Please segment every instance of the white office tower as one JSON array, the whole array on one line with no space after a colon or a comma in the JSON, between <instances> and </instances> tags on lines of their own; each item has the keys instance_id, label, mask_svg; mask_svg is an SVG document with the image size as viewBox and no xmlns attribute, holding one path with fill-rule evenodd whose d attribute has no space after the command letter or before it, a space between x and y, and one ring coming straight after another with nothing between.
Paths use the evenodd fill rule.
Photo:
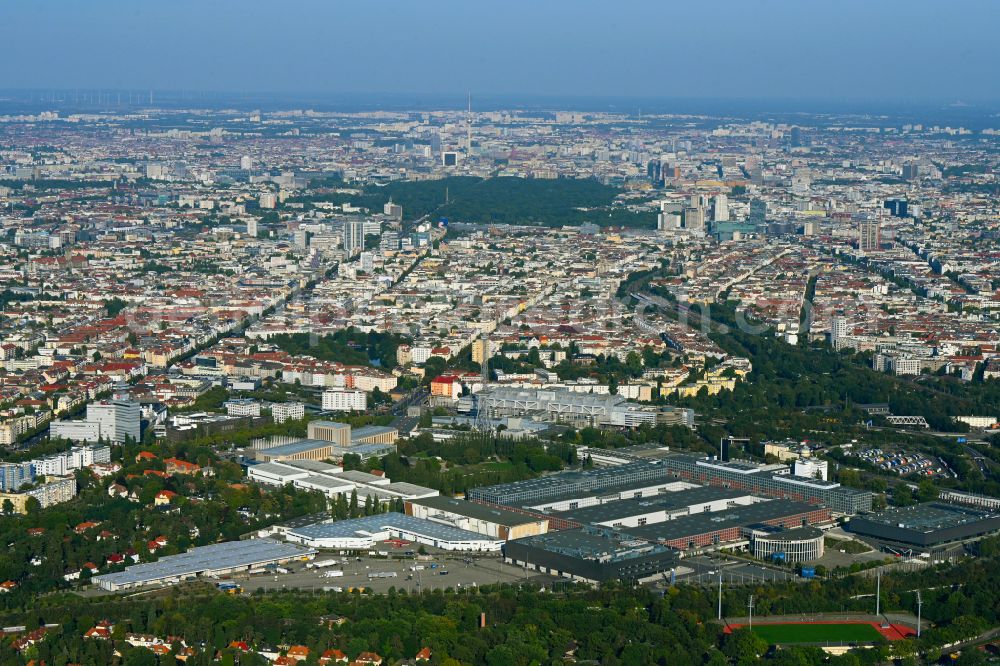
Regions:
<instances>
[{"instance_id":1,"label":"white office tower","mask_svg":"<svg viewBox=\"0 0 1000 666\"><path fill-rule=\"evenodd\" d=\"M400 240L398 232L394 231L386 231L381 235L380 250L383 252L394 252L400 250Z\"/></svg>"},{"instance_id":2,"label":"white office tower","mask_svg":"<svg viewBox=\"0 0 1000 666\"><path fill-rule=\"evenodd\" d=\"M293 245L299 249L306 249L309 244L309 239L308 232L302 228L296 229L293 234Z\"/></svg>"},{"instance_id":3,"label":"white office tower","mask_svg":"<svg viewBox=\"0 0 1000 666\"><path fill-rule=\"evenodd\" d=\"M327 390L322 394L321 405L324 410L333 411L364 411L367 407L367 395L363 390L347 389Z\"/></svg>"},{"instance_id":4,"label":"white office tower","mask_svg":"<svg viewBox=\"0 0 1000 666\"><path fill-rule=\"evenodd\" d=\"M76 469L89 466L95 463L106 463L110 462L110 447L106 446L78 446L72 448L68 454L69 458L67 465L69 469Z\"/></svg>"},{"instance_id":5,"label":"white office tower","mask_svg":"<svg viewBox=\"0 0 1000 666\"><path fill-rule=\"evenodd\" d=\"M831 343L833 347L839 350L838 341L847 336L850 330L850 325L847 319L843 317L833 317L831 320L831 329L830 333Z\"/></svg>"},{"instance_id":6,"label":"white office tower","mask_svg":"<svg viewBox=\"0 0 1000 666\"><path fill-rule=\"evenodd\" d=\"M658 215L657 226L658 230L671 230L680 229L682 226L682 215L678 212L662 212Z\"/></svg>"},{"instance_id":7,"label":"white office tower","mask_svg":"<svg viewBox=\"0 0 1000 666\"><path fill-rule=\"evenodd\" d=\"M364 249L364 224L362 219L358 218L354 218L344 221L344 240L343 245L345 253L350 256L356 254Z\"/></svg>"},{"instance_id":8,"label":"white office tower","mask_svg":"<svg viewBox=\"0 0 1000 666\"><path fill-rule=\"evenodd\" d=\"M68 463L68 457L66 454L56 455L39 459L35 459L32 463L36 476L63 476L67 475L69 470Z\"/></svg>"},{"instance_id":9,"label":"white office tower","mask_svg":"<svg viewBox=\"0 0 1000 666\"><path fill-rule=\"evenodd\" d=\"M682 217L683 205L677 202L665 201L660 201L660 212L657 219L657 230L667 230L680 229L682 226Z\"/></svg>"},{"instance_id":10,"label":"white office tower","mask_svg":"<svg viewBox=\"0 0 1000 666\"><path fill-rule=\"evenodd\" d=\"M258 234L258 223L256 219L251 219L247 221L247 235L250 237L256 238Z\"/></svg>"},{"instance_id":11,"label":"white office tower","mask_svg":"<svg viewBox=\"0 0 1000 666\"><path fill-rule=\"evenodd\" d=\"M825 481L828 480L828 461L807 457L795 461L794 466L794 475L809 478L820 479Z\"/></svg>"},{"instance_id":12,"label":"white office tower","mask_svg":"<svg viewBox=\"0 0 1000 666\"><path fill-rule=\"evenodd\" d=\"M806 196L809 194L811 186L811 172L807 169L796 169L792 177L791 184L792 193L801 196Z\"/></svg>"},{"instance_id":13,"label":"white office tower","mask_svg":"<svg viewBox=\"0 0 1000 666\"><path fill-rule=\"evenodd\" d=\"M876 251L880 249L881 241L881 232L879 220L869 218L860 220L858 224L858 235L859 249L863 251Z\"/></svg>"},{"instance_id":14,"label":"white office tower","mask_svg":"<svg viewBox=\"0 0 1000 666\"><path fill-rule=\"evenodd\" d=\"M245 170L251 170L253 166L253 161L251 157L245 155L240 158L240 169Z\"/></svg>"},{"instance_id":15,"label":"white office tower","mask_svg":"<svg viewBox=\"0 0 1000 666\"><path fill-rule=\"evenodd\" d=\"M690 202L689 207L696 208L707 208L709 204L709 199L708 195L704 194L695 194L690 197Z\"/></svg>"},{"instance_id":16,"label":"white office tower","mask_svg":"<svg viewBox=\"0 0 1000 666\"><path fill-rule=\"evenodd\" d=\"M729 221L730 217L729 216L728 197L724 194L720 193L714 197L713 216L713 220L716 222L722 222Z\"/></svg>"},{"instance_id":17,"label":"white office tower","mask_svg":"<svg viewBox=\"0 0 1000 666\"><path fill-rule=\"evenodd\" d=\"M678 175L676 167L677 163L677 156L673 153L665 153L660 155L659 159L661 167L660 168L661 178L665 181L672 179L677 175Z\"/></svg>"},{"instance_id":18,"label":"white office tower","mask_svg":"<svg viewBox=\"0 0 1000 666\"><path fill-rule=\"evenodd\" d=\"M114 399L109 401L103 401L90 404L87 408L87 422L98 424L101 438L117 443L124 443L128 437L137 442L140 441L140 403L125 399Z\"/></svg>"},{"instance_id":19,"label":"white office tower","mask_svg":"<svg viewBox=\"0 0 1000 666\"><path fill-rule=\"evenodd\" d=\"M683 220L684 218L684 228L695 231L704 230L705 224L705 212L703 207L692 207L684 208Z\"/></svg>"},{"instance_id":20,"label":"white office tower","mask_svg":"<svg viewBox=\"0 0 1000 666\"><path fill-rule=\"evenodd\" d=\"M362 252L360 255L360 269L366 273L372 273L374 266L374 252Z\"/></svg>"},{"instance_id":21,"label":"white office tower","mask_svg":"<svg viewBox=\"0 0 1000 666\"><path fill-rule=\"evenodd\" d=\"M165 179L169 174L169 167L159 164L147 164L145 169L146 177L155 180Z\"/></svg>"},{"instance_id":22,"label":"white office tower","mask_svg":"<svg viewBox=\"0 0 1000 666\"><path fill-rule=\"evenodd\" d=\"M259 207L262 209L274 209L277 204L277 195L271 192L262 192L259 197Z\"/></svg>"},{"instance_id":23,"label":"white office tower","mask_svg":"<svg viewBox=\"0 0 1000 666\"><path fill-rule=\"evenodd\" d=\"M401 221L403 216L403 210L401 205L393 203L391 199L383 206L383 214L395 220Z\"/></svg>"},{"instance_id":24,"label":"white office tower","mask_svg":"<svg viewBox=\"0 0 1000 666\"><path fill-rule=\"evenodd\" d=\"M304 418L305 412L304 403L293 402L291 403L276 403L271 406L272 417L275 423L282 423L290 419L300 419Z\"/></svg>"}]
</instances>

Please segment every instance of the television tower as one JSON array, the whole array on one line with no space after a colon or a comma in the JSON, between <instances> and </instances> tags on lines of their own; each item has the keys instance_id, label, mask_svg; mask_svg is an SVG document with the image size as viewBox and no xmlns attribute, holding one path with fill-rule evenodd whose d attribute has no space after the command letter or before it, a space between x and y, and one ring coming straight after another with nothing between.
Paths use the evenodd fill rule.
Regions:
<instances>
[{"instance_id":1,"label":"television tower","mask_svg":"<svg viewBox=\"0 0 1000 666\"><path fill-rule=\"evenodd\" d=\"M479 390L481 395L486 389L490 380L489 369L489 361L492 353L490 336L485 335L482 337L483 347L483 360L481 366L481 374L482 388ZM476 400L476 416L474 425L474 429L478 431L489 431L493 429L489 418L486 412L483 408L482 397L480 394L480 398Z\"/></svg>"},{"instance_id":2,"label":"television tower","mask_svg":"<svg viewBox=\"0 0 1000 666\"><path fill-rule=\"evenodd\" d=\"M467 155L471 157L472 143L472 128L471 95L471 91L469 91L468 96L467 123Z\"/></svg>"}]
</instances>

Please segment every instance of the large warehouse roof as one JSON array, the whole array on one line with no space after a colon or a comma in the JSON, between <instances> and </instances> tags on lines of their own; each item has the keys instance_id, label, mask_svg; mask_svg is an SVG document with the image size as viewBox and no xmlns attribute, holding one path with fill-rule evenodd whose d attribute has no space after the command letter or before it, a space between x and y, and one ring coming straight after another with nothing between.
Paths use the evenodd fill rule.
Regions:
<instances>
[{"instance_id":1,"label":"large warehouse roof","mask_svg":"<svg viewBox=\"0 0 1000 666\"><path fill-rule=\"evenodd\" d=\"M971 524L990 517L990 513L972 508L952 504L936 503L920 504L904 507L895 507L877 514L870 514L863 517L867 520L873 522L895 527L923 532L929 532Z\"/></svg>"},{"instance_id":2,"label":"large warehouse roof","mask_svg":"<svg viewBox=\"0 0 1000 666\"><path fill-rule=\"evenodd\" d=\"M94 577L94 581L104 586L115 587L153 583L172 578L180 578L223 570L243 568L307 556L317 551L294 544L280 542L270 539L249 539L215 544L194 548L184 553L162 558L158 561L134 565L124 571Z\"/></svg>"},{"instance_id":3,"label":"large warehouse roof","mask_svg":"<svg viewBox=\"0 0 1000 666\"><path fill-rule=\"evenodd\" d=\"M394 528L442 541L488 541L495 540L477 533L395 512L352 519L320 523L291 530L290 534L310 540L362 537L381 532Z\"/></svg>"},{"instance_id":4,"label":"large warehouse roof","mask_svg":"<svg viewBox=\"0 0 1000 666\"><path fill-rule=\"evenodd\" d=\"M876 539L925 546L931 546L980 536L1000 531L1000 512L980 509L944 502L933 502L905 507L895 507L876 514L868 514L853 518L848 525L848 530Z\"/></svg>"},{"instance_id":5,"label":"large warehouse roof","mask_svg":"<svg viewBox=\"0 0 1000 666\"><path fill-rule=\"evenodd\" d=\"M330 448L336 446L333 442L315 439L304 439L296 442L280 445L260 450L258 453L271 457L294 455L312 451L324 448Z\"/></svg>"},{"instance_id":6,"label":"large warehouse roof","mask_svg":"<svg viewBox=\"0 0 1000 666\"><path fill-rule=\"evenodd\" d=\"M622 531L646 540L666 542L737 527L745 527L764 522L816 511L820 507L800 502L776 499L717 512L686 516L668 521L640 527L628 528Z\"/></svg>"},{"instance_id":7,"label":"large warehouse roof","mask_svg":"<svg viewBox=\"0 0 1000 666\"><path fill-rule=\"evenodd\" d=\"M391 427L370 425L358 428L352 432L351 438L352 442L374 436L389 434L398 433L397 429Z\"/></svg>"},{"instance_id":8,"label":"large warehouse roof","mask_svg":"<svg viewBox=\"0 0 1000 666\"><path fill-rule=\"evenodd\" d=\"M642 481L667 477L667 469L657 461L637 461L618 466L582 471L570 471L548 476L485 487L471 489L469 496L475 498L488 497L493 495L511 498L511 504L517 504L531 500L544 499L564 495L571 492L590 491L598 492L623 487Z\"/></svg>"},{"instance_id":9,"label":"large warehouse roof","mask_svg":"<svg viewBox=\"0 0 1000 666\"><path fill-rule=\"evenodd\" d=\"M437 496L411 500L412 504L423 506L436 510L455 514L503 526L509 527L538 522L543 519L507 510L443 496Z\"/></svg>"},{"instance_id":10,"label":"large warehouse roof","mask_svg":"<svg viewBox=\"0 0 1000 666\"><path fill-rule=\"evenodd\" d=\"M328 463L307 459L294 460L284 461L280 464L290 467L297 468L306 471L329 474L338 473L343 471L342 467ZM267 464L275 464L273 463L264 463Z\"/></svg>"},{"instance_id":11,"label":"large warehouse roof","mask_svg":"<svg viewBox=\"0 0 1000 666\"><path fill-rule=\"evenodd\" d=\"M252 470L256 474L270 475L284 477L309 474L309 470L303 468L293 467L284 463L265 462L267 463L260 463L250 464L248 468L248 472Z\"/></svg>"},{"instance_id":12,"label":"large warehouse roof","mask_svg":"<svg viewBox=\"0 0 1000 666\"><path fill-rule=\"evenodd\" d=\"M668 548L655 543L635 539L631 534L609 528L588 527L571 530L561 530L519 539L514 543L521 544L580 559L605 562L620 561L652 554L673 552Z\"/></svg>"},{"instance_id":13,"label":"large warehouse roof","mask_svg":"<svg viewBox=\"0 0 1000 666\"><path fill-rule=\"evenodd\" d=\"M749 496L750 493L717 486L704 486L667 493L646 498L621 500L552 513L556 517L584 524L602 522L661 511L671 511L702 503Z\"/></svg>"}]
</instances>

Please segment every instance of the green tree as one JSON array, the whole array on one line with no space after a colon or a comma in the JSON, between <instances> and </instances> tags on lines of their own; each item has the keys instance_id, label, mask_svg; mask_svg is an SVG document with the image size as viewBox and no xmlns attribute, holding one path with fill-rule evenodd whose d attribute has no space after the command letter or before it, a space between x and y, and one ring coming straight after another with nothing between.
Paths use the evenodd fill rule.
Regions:
<instances>
[{"instance_id":1,"label":"green tree","mask_svg":"<svg viewBox=\"0 0 1000 666\"><path fill-rule=\"evenodd\" d=\"M519 662L512 648L506 645L500 645L491 649L486 655L486 664L489 666L517 666Z\"/></svg>"},{"instance_id":2,"label":"green tree","mask_svg":"<svg viewBox=\"0 0 1000 666\"><path fill-rule=\"evenodd\" d=\"M424 364L424 384L429 384L435 378L443 374L447 366L447 363L445 359L439 356L431 356Z\"/></svg>"},{"instance_id":3,"label":"green tree","mask_svg":"<svg viewBox=\"0 0 1000 666\"><path fill-rule=\"evenodd\" d=\"M730 633L723 641L723 651L736 665L743 665L756 664L761 656L765 653L768 647L767 642L761 637L744 626Z\"/></svg>"},{"instance_id":4,"label":"green tree","mask_svg":"<svg viewBox=\"0 0 1000 666\"><path fill-rule=\"evenodd\" d=\"M939 495L939 491L932 480L928 479L924 479L919 482L918 487L917 495L920 502L929 502L937 499Z\"/></svg>"},{"instance_id":5,"label":"green tree","mask_svg":"<svg viewBox=\"0 0 1000 666\"><path fill-rule=\"evenodd\" d=\"M914 504L913 492L907 483L900 483L894 487L892 495L894 504L898 506L909 506Z\"/></svg>"},{"instance_id":6,"label":"green tree","mask_svg":"<svg viewBox=\"0 0 1000 666\"><path fill-rule=\"evenodd\" d=\"M626 358L625 364L629 372L633 377L637 377L642 374L643 366L643 360L641 356L634 351L630 351Z\"/></svg>"},{"instance_id":7,"label":"green tree","mask_svg":"<svg viewBox=\"0 0 1000 666\"><path fill-rule=\"evenodd\" d=\"M122 662L123 666L156 666L160 663L158 657L151 651L145 648L137 647L129 650L124 653Z\"/></svg>"}]
</instances>

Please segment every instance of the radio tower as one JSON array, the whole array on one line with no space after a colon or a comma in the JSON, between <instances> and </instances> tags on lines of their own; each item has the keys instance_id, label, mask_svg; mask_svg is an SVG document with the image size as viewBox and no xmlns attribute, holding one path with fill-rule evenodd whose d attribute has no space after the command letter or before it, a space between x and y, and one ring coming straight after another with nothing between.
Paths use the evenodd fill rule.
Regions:
<instances>
[{"instance_id":1,"label":"radio tower","mask_svg":"<svg viewBox=\"0 0 1000 666\"><path fill-rule=\"evenodd\" d=\"M481 373L482 387L480 390L480 398L476 400L476 415L474 427L476 431L489 431L493 429L490 420L483 407L482 394L486 389L490 380L489 369L489 361L491 357L491 341L488 335L482 336L483 348L483 360L481 364Z\"/></svg>"},{"instance_id":2,"label":"radio tower","mask_svg":"<svg viewBox=\"0 0 1000 666\"><path fill-rule=\"evenodd\" d=\"M492 430L490 419L483 406L482 396L490 382L489 364L492 354L492 343L490 334L499 324L502 313L499 305L494 305L490 310L494 328L489 332L484 331L481 338L483 345L483 353L481 367L481 376L482 386L479 397L476 401L476 417L474 427L477 431L487 432Z\"/></svg>"},{"instance_id":3,"label":"radio tower","mask_svg":"<svg viewBox=\"0 0 1000 666\"><path fill-rule=\"evenodd\" d=\"M471 90L468 94L467 126L467 155L471 157L472 145L472 132L471 97Z\"/></svg>"}]
</instances>

